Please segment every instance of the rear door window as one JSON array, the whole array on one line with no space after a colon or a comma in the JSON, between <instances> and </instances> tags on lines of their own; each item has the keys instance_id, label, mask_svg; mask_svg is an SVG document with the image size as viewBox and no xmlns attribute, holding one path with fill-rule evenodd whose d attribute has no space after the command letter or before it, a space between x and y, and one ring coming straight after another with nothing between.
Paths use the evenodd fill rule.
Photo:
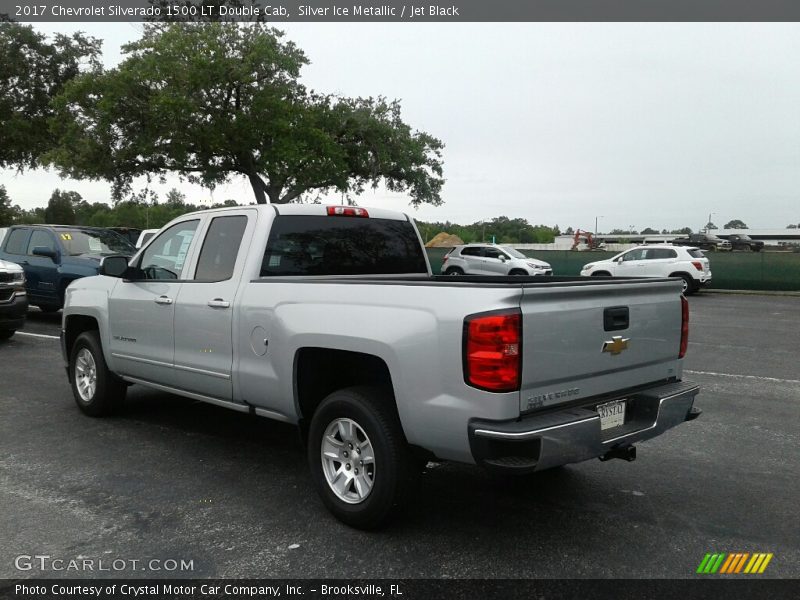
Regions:
<instances>
[{"instance_id":1,"label":"rear door window","mask_svg":"<svg viewBox=\"0 0 800 600\"><path fill-rule=\"evenodd\" d=\"M688 249L687 251L691 257L696 258L705 258L705 255L703 251L699 249L693 249Z\"/></svg>"},{"instance_id":2,"label":"rear door window","mask_svg":"<svg viewBox=\"0 0 800 600\"><path fill-rule=\"evenodd\" d=\"M466 247L461 250L461 256L479 256L481 253L481 247Z\"/></svg>"},{"instance_id":3,"label":"rear door window","mask_svg":"<svg viewBox=\"0 0 800 600\"><path fill-rule=\"evenodd\" d=\"M232 277L238 253L247 223L247 217L242 215L213 218L203 243L197 264L195 275L195 280L216 281L224 281Z\"/></svg>"},{"instance_id":4,"label":"rear door window","mask_svg":"<svg viewBox=\"0 0 800 600\"><path fill-rule=\"evenodd\" d=\"M418 237L411 223L406 220L398 220L357 217L314 215L280 215L274 220L262 262L261 276L412 274L427 273L427 263Z\"/></svg>"}]
</instances>

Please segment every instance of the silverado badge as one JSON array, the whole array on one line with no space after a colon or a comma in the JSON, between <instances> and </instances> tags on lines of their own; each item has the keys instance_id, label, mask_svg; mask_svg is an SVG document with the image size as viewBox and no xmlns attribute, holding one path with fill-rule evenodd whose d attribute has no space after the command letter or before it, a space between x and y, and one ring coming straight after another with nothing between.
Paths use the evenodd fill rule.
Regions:
<instances>
[{"instance_id":1,"label":"silverado badge","mask_svg":"<svg viewBox=\"0 0 800 600\"><path fill-rule=\"evenodd\" d=\"M611 341L605 341L602 348L602 352L608 352L613 355L617 355L628 348L629 338L624 338L621 336L613 336Z\"/></svg>"}]
</instances>

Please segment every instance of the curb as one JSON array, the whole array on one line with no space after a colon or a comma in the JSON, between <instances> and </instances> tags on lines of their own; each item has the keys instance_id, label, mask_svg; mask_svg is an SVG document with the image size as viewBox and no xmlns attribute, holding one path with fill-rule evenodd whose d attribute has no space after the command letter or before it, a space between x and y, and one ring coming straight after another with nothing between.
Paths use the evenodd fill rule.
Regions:
<instances>
[{"instance_id":1,"label":"curb","mask_svg":"<svg viewBox=\"0 0 800 600\"><path fill-rule=\"evenodd\" d=\"M795 297L800 297L800 291L763 290L739 290L719 289L715 289L703 289L701 293L740 295L778 296Z\"/></svg>"}]
</instances>

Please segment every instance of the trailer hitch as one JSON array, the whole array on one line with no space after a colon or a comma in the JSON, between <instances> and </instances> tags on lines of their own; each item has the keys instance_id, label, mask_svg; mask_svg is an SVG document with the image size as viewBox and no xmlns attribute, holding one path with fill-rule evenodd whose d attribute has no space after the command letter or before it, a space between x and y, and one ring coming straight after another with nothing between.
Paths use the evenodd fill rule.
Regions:
<instances>
[{"instance_id":1,"label":"trailer hitch","mask_svg":"<svg viewBox=\"0 0 800 600\"><path fill-rule=\"evenodd\" d=\"M603 455L598 458L602 461L607 461L613 459L623 459L629 462L636 460L636 450L635 446L630 445L623 447L613 448Z\"/></svg>"}]
</instances>

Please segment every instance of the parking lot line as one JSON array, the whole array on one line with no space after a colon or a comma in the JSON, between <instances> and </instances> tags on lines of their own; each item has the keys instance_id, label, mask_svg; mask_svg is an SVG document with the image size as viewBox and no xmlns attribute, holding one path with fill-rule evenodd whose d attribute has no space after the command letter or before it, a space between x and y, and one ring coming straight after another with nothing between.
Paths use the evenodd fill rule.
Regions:
<instances>
[{"instance_id":1,"label":"parking lot line","mask_svg":"<svg viewBox=\"0 0 800 600\"><path fill-rule=\"evenodd\" d=\"M58 340L59 336L48 335L44 334L31 333L27 332L17 331L16 334L17 335L27 336L34 337L50 339Z\"/></svg>"},{"instance_id":2,"label":"parking lot line","mask_svg":"<svg viewBox=\"0 0 800 600\"><path fill-rule=\"evenodd\" d=\"M715 376L736 378L757 380L793 384L800 384L800 380L775 378L771 377L756 376L752 375L733 374L713 372L688 370L682 371L685 373Z\"/></svg>"}]
</instances>

